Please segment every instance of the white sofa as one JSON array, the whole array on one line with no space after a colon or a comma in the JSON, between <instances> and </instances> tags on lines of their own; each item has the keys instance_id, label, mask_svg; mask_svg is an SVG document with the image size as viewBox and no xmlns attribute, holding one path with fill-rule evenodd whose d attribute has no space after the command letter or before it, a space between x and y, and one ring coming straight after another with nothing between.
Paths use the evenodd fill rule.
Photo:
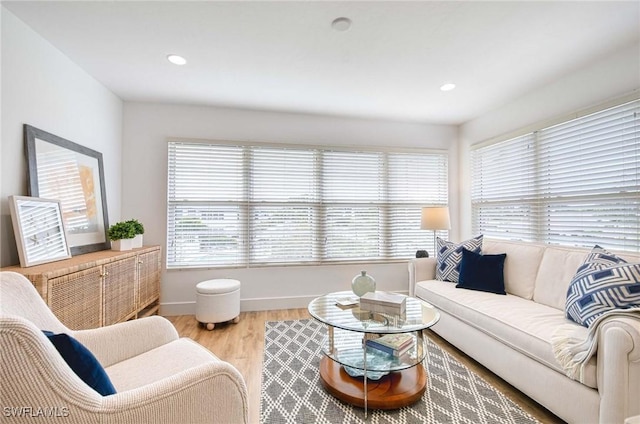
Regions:
<instances>
[{"instance_id":1,"label":"white sofa","mask_svg":"<svg viewBox=\"0 0 640 424\"><path fill-rule=\"evenodd\" d=\"M454 283L435 280L436 258L412 259L409 263L409 293L435 306L441 312L441 318L432 330L568 423L581 423L622 424L627 417L640 414L640 321L629 318L618 318L608 321L599 332L597 355L591 358L585 369L585 384L569 378L556 360L551 345L551 335L558 326L569 323L564 312L566 295L571 279L589 251L588 249L566 248L531 243L490 240L484 239L482 254L507 253L504 272L507 296L456 288ZM640 255L618 254L629 262L640 262ZM587 334L587 328L575 324L577 329Z\"/></svg>"}]
</instances>

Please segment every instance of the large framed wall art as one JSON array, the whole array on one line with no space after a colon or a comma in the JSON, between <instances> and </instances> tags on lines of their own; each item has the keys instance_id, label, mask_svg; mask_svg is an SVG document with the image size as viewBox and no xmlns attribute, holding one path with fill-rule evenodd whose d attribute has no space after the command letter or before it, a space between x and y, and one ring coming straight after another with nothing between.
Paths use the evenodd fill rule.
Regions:
<instances>
[{"instance_id":1,"label":"large framed wall art","mask_svg":"<svg viewBox=\"0 0 640 424\"><path fill-rule=\"evenodd\" d=\"M51 199L56 199L60 201L71 253L75 255L109 249L107 230L109 226L105 188L103 162L101 153L52 134L29 125L24 124L24 139L28 165L28 188L30 196Z\"/></svg>"}]
</instances>

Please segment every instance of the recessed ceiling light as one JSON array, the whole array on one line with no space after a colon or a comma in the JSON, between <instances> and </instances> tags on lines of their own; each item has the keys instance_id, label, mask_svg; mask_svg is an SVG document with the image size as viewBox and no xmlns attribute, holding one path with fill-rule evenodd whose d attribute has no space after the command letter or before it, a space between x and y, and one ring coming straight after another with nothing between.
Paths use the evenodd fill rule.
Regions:
<instances>
[{"instance_id":1,"label":"recessed ceiling light","mask_svg":"<svg viewBox=\"0 0 640 424\"><path fill-rule=\"evenodd\" d=\"M441 91L449 91L453 90L456 86L455 84L451 83L447 83L443 85L440 88Z\"/></svg>"},{"instance_id":2,"label":"recessed ceiling light","mask_svg":"<svg viewBox=\"0 0 640 424\"><path fill-rule=\"evenodd\" d=\"M167 60L172 63L176 65L184 65L187 63L186 59L181 56L173 54L171 54L167 56Z\"/></svg>"},{"instance_id":3,"label":"recessed ceiling light","mask_svg":"<svg viewBox=\"0 0 640 424\"><path fill-rule=\"evenodd\" d=\"M334 19L331 24L332 28L336 30L341 32L346 31L350 28L352 22L349 18L345 17L339 17L335 19Z\"/></svg>"}]
</instances>

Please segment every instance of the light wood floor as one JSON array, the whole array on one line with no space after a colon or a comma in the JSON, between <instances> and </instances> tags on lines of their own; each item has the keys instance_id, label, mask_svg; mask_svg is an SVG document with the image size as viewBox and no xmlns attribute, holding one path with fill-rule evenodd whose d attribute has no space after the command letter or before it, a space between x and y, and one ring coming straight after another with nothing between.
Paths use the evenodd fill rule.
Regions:
<instances>
[{"instance_id":1,"label":"light wood floor","mask_svg":"<svg viewBox=\"0 0 640 424\"><path fill-rule=\"evenodd\" d=\"M310 318L307 309L283 310L248 312L241 313L239 324L220 324L212 331L208 331L197 323L194 316L190 315L166 317L172 321L181 337L190 337L209 349L217 356L235 366L244 377L248 390L250 423L259 423L260 405L261 379L264 344L264 330L266 321L292 320ZM479 364L455 348L434 333L427 330L427 335L442 348L494 386L540 421L544 423L560 424L564 422L530 399Z\"/></svg>"}]
</instances>

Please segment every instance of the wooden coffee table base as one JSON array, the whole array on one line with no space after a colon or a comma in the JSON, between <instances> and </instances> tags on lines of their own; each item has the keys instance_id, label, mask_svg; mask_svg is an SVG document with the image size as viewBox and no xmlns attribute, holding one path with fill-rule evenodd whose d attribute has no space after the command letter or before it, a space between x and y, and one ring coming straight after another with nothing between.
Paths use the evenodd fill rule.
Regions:
<instances>
[{"instance_id":1,"label":"wooden coffee table base","mask_svg":"<svg viewBox=\"0 0 640 424\"><path fill-rule=\"evenodd\" d=\"M419 364L411 368L390 373L378 380L367 380L367 387L368 394L367 405L369 409L398 409L412 404L419 400L426 389L427 376L423 365ZM337 398L347 403L360 407L364 407L364 389L363 378L357 378L349 376L342 366L328 357L323 356L320 362L320 378L325 390Z\"/></svg>"}]
</instances>

